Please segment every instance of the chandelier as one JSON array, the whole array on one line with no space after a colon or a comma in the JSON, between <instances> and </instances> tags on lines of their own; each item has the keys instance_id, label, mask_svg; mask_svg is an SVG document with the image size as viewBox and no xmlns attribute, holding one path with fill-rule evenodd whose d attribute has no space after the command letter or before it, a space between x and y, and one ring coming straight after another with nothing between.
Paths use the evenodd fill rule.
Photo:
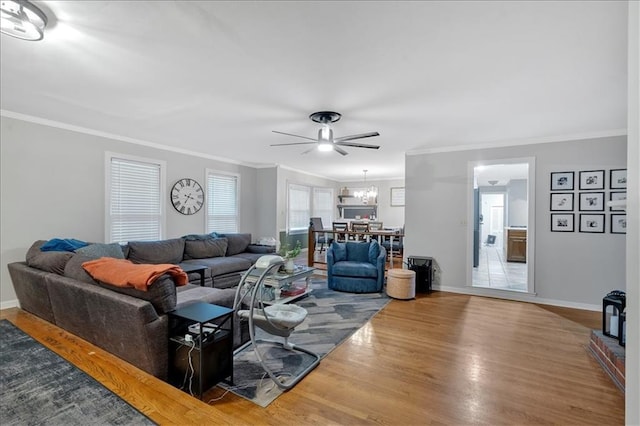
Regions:
<instances>
[{"instance_id":1,"label":"chandelier","mask_svg":"<svg viewBox=\"0 0 640 426\"><path fill-rule=\"evenodd\" d=\"M364 176L364 180L365 190L359 190L354 192L354 197L361 198L363 203L367 203L369 199L377 197L378 191L377 187L373 186L366 187L366 175L369 170L363 170Z\"/></svg>"}]
</instances>

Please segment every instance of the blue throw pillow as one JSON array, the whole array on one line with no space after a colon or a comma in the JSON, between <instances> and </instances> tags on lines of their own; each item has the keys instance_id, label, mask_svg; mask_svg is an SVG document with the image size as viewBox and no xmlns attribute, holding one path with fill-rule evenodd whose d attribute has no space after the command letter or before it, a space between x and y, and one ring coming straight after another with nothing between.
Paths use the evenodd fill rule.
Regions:
<instances>
[{"instance_id":1,"label":"blue throw pillow","mask_svg":"<svg viewBox=\"0 0 640 426\"><path fill-rule=\"evenodd\" d=\"M334 260L335 262L342 261L346 261L347 259L347 254L346 243L333 242L331 248L333 250L334 256Z\"/></svg>"},{"instance_id":2,"label":"blue throw pillow","mask_svg":"<svg viewBox=\"0 0 640 426\"><path fill-rule=\"evenodd\" d=\"M89 244L86 242L74 239L63 239L55 238L48 241L43 245L40 248L41 251L64 251L73 252L78 249L86 246Z\"/></svg>"},{"instance_id":3,"label":"blue throw pillow","mask_svg":"<svg viewBox=\"0 0 640 426\"><path fill-rule=\"evenodd\" d=\"M369 262L369 244L365 242L347 242L347 258L349 261L362 262Z\"/></svg>"},{"instance_id":4,"label":"blue throw pillow","mask_svg":"<svg viewBox=\"0 0 640 426\"><path fill-rule=\"evenodd\" d=\"M369 247L368 255L369 259L369 263L374 264L376 264L377 258L379 256L380 252L380 247L378 242L374 240L370 242Z\"/></svg>"}]
</instances>

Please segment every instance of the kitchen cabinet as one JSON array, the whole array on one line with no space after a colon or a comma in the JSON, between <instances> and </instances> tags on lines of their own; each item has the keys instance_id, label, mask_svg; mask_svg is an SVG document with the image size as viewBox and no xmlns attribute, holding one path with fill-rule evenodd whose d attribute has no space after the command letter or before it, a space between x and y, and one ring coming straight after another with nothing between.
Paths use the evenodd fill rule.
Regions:
<instances>
[{"instance_id":1,"label":"kitchen cabinet","mask_svg":"<svg viewBox=\"0 0 640 426\"><path fill-rule=\"evenodd\" d=\"M505 246L507 262L519 262L526 263L527 243L527 230L522 228L505 228L506 243Z\"/></svg>"}]
</instances>

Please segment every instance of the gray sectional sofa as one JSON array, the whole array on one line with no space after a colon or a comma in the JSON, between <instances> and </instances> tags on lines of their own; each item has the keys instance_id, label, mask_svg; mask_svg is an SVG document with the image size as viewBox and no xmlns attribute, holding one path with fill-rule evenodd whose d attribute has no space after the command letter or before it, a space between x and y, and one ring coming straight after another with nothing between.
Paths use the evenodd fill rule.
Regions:
<instances>
[{"instance_id":1,"label":"gray sectional sofa","mask_svg":"<svg viewBox=\"0 0 640 426\"><path fill-rule=\"evenodd\" d=\"M36 241L27 252L26 261L8 264L8 268L21 308L70 332L100 347L151 374L164 380L168 378L168 340L170 328L168 312L195 302L205 302L233 308L235 289L243 273L262 255L274 251L272 247L250 245L251 234L229 234L222 236L201 235L151 242L132 242L122 247L115 244L92 244L75 252L63 251L40 251L45 241ZM173 278L166 274L150 285L147 292L129 288L122 288L96 281L81 267L83 262L104 256L126 258L135 263L152 263L193 264L207 266L205 273L205 286L200 286L200 274L189 275L190 283L184 286L176 286ZM234 348L249 340L246 322L235 321Z\"/></svg>"}]
</instances>

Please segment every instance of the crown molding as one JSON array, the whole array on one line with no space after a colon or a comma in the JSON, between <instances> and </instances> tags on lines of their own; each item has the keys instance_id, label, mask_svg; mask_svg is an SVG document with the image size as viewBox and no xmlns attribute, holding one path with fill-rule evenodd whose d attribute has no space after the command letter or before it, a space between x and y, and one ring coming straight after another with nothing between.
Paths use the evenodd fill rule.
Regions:
<instances>
[{"instance_id":1,"label":"crown molding","mask_svg":"<svg viewBox=\"0 0 640 426\"><path fill-rule=\"evenodd\" d=\"M153 148L212 160L232 164L255 168L256 164L231 159L224 157L214 156L194 151L169 146L161 144L101 131L43 118L24 114L2 109L0 109L0 116L37 124L60 129L119 141Z\"/></svg>"},{"instance_id":2,"label":"crown molding","mask_svg":"<svg viewBox=\"0 0 640 426\"><path fill-rule=\"evenodd\" d=\"M608 137L623 136L627 136L627 129L616 129L606 131L578 134L524 139L513 141L493 141L484 143L449 146L445 146L430 148L410 150L405 153L406 156L463 151L477 150L517 146L534 144L553 143L569 141L594 139Z\"/></svg>"}]
</instances>

